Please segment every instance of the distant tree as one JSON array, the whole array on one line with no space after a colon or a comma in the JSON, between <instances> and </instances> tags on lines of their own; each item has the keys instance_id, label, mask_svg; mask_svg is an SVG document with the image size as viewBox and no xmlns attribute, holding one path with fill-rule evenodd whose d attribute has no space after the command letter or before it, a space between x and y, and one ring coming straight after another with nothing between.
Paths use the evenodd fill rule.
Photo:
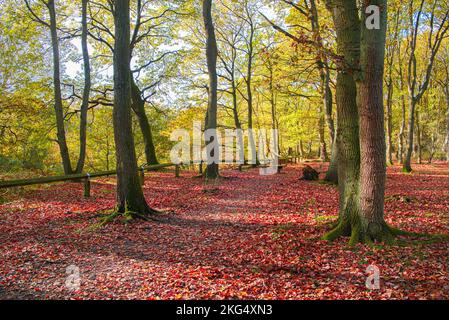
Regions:
<instances>
[{"instance_id":1,"label":"distant tree","mask_svg":"<svg viewBox=\"0 0 449 320\"><path fill-rule=\"evenodd\" d=\"M441 1L435 0L427 4L425 0L421 0L417 9L414 6L415 0L409 0L408 4L410 24L409 25L410 30L408 36L408 50L407 54L408 60L408 65L407 80L409 95L408 143L406 156L403 167L403 172L411 172L412 168L411 164L414 147L414 138L416 114L416 108L429 86L436 56L446 35L449 30L449 11L446 0L446 7L441 7ZM418 64L416 51L419 37L421 37L422 23L425 17L428 24L429 31L427 32L428 54L425 58L424 63L426 64L421 73L418 68ZM430 5L430 8L425 8L426 4Z\"/></svg>"}]
</instances>

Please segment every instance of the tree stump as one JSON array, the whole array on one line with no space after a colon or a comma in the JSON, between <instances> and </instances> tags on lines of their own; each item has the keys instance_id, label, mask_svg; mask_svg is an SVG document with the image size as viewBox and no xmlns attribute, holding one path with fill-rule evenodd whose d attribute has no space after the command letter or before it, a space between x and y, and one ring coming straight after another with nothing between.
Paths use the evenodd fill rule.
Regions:
<instances>
[{"instance_id":1,"label":"tree stump","mask_svg":"<svg viewBox=\"0 0 449 320\"><path fill-rule=\"evenodd\" d=\"M303 176L301 179L301 180L312 181L317 181L319 178L319 172L316 171L316 170L309 166L305 166L302 171L303 172Z\"/></svg>"}]
</instances>

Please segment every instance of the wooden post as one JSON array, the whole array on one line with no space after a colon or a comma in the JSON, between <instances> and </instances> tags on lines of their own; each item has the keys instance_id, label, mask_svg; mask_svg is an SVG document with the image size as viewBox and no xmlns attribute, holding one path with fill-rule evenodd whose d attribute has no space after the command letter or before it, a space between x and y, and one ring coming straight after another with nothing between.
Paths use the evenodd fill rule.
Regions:
<instances>
[{"instance_id":1,"label":"wooden post","mask_svg":"<svg viewBox=\"0 0 449 320\"><path fill-rule=\"evenodd\" d=\"M91 184L90 180L90 176L88 173L87 176L84 180L84 196L85 198L89 198L90 196Z\"/></svg>"},{"instance_id":2,"label":"wooden post","mask_svg":"<svg viewBox=\"0 0 449 320\"><path fill-rule=\"evenodd\" d=\"M203 173L203 162L201 159L199 166L199 174L202 175Z\"/></svg>"},{"instance_id":3,"label":"wooden post","mask_svg":"<svg viewBox=\"0 0 449 320\"><path fill-rule=\"evenodd\" d=\"M239 166L239 171L242 172L243 170L243 166L241 163Z\"/></svg>"},{"instance_id":4,"label":"wooden post","mask_svg":"<svg viewBox=\"0 0 449 320\"><path fill-rule=\"evenodd\" d=\"M140 175L140 182L142 186L145 184L145 168L142 166L139 171Z\"/></svg>"},{"instance_id":5,"label":"wooden post","mask_svg":"<svg viewBox=\"0 0 449 320\"><path fill-rule=\"evenodd\" d=\"M175 168L175 177L178 178L180 177L180 165L176 165Z\"/></svg>"}]
</instances>

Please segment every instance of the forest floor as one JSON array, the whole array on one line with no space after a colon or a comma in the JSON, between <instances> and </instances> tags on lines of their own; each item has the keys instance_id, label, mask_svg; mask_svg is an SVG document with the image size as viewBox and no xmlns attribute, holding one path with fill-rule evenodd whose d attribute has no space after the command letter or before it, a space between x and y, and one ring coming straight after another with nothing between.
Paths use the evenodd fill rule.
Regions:
<instances>
[{"instance_id":1,"label":"forest floor","mask_svg":"<svg viewBox=\"0 0 449 320\"><path fill-rule=\"evenodd\" d=\"M158 217L159 221L122 223L118 221L99 229L98 213L114 207L114 179L97 180L92 186L92 198L83 199L82 185L73 183L29 189L19 197L0 206L0 299L332 299L449 299L449 242L426 244L419 240L406 246L347 247L347 238L331 243L319 240L336 218L338 207L336 188L322 183L301 181L301 165L289 165L281 175L260 176L257 169L241 172L229 170L222 173L226 178L214 188L204 186L202 179L194 178L194 173L182 172L182 177L177 180L172 172L148 174L144 192L152 207L170 212ZM401 174L399 166L388 169L386 218L391 225L411 231L434 233L449 233L449 165L440 163L431 165L416 165L414 174ZM367 267L373 264L380 269L380 290L367 290ZM79 268L81 284L78 290L72 291L66 286L75 268ZM314 168L325 170L320 164L313 164Z\"/></svg>"}]
</instances>

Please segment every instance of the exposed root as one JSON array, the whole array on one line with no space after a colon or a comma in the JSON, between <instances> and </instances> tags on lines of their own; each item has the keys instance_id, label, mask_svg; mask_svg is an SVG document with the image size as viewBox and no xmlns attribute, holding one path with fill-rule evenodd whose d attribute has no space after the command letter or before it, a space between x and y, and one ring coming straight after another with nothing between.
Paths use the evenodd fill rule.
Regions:
<instances>
[{"instance_id":1,"label":"exposed root","mask_svg":"<svg viewBox=\"0 0 449 320\"><path fill-rule=\"evenodd\" d=\"M341 237L348 236L347 231L349 228L350 232L349 246L353 247L359 243L370 245L374 245L376 243L383 243L387 245L403 245L407 243L406 241L396 238L402 236L420 238L426 238L422 241L417 241L413 240L413 242L420 242L417 244L430 244L443 241L449 241L449 235L445 234L439 234L435 235L429 234L411 232L395 228L388 225L386 223L382 224L373 224L367 227L364 231L360 223L349 224L348 222L344 223L339 222L337 226L332 229L332 230L322 237L323 240L330 241L334 241Z\"/></svg>"}]
</instances>

